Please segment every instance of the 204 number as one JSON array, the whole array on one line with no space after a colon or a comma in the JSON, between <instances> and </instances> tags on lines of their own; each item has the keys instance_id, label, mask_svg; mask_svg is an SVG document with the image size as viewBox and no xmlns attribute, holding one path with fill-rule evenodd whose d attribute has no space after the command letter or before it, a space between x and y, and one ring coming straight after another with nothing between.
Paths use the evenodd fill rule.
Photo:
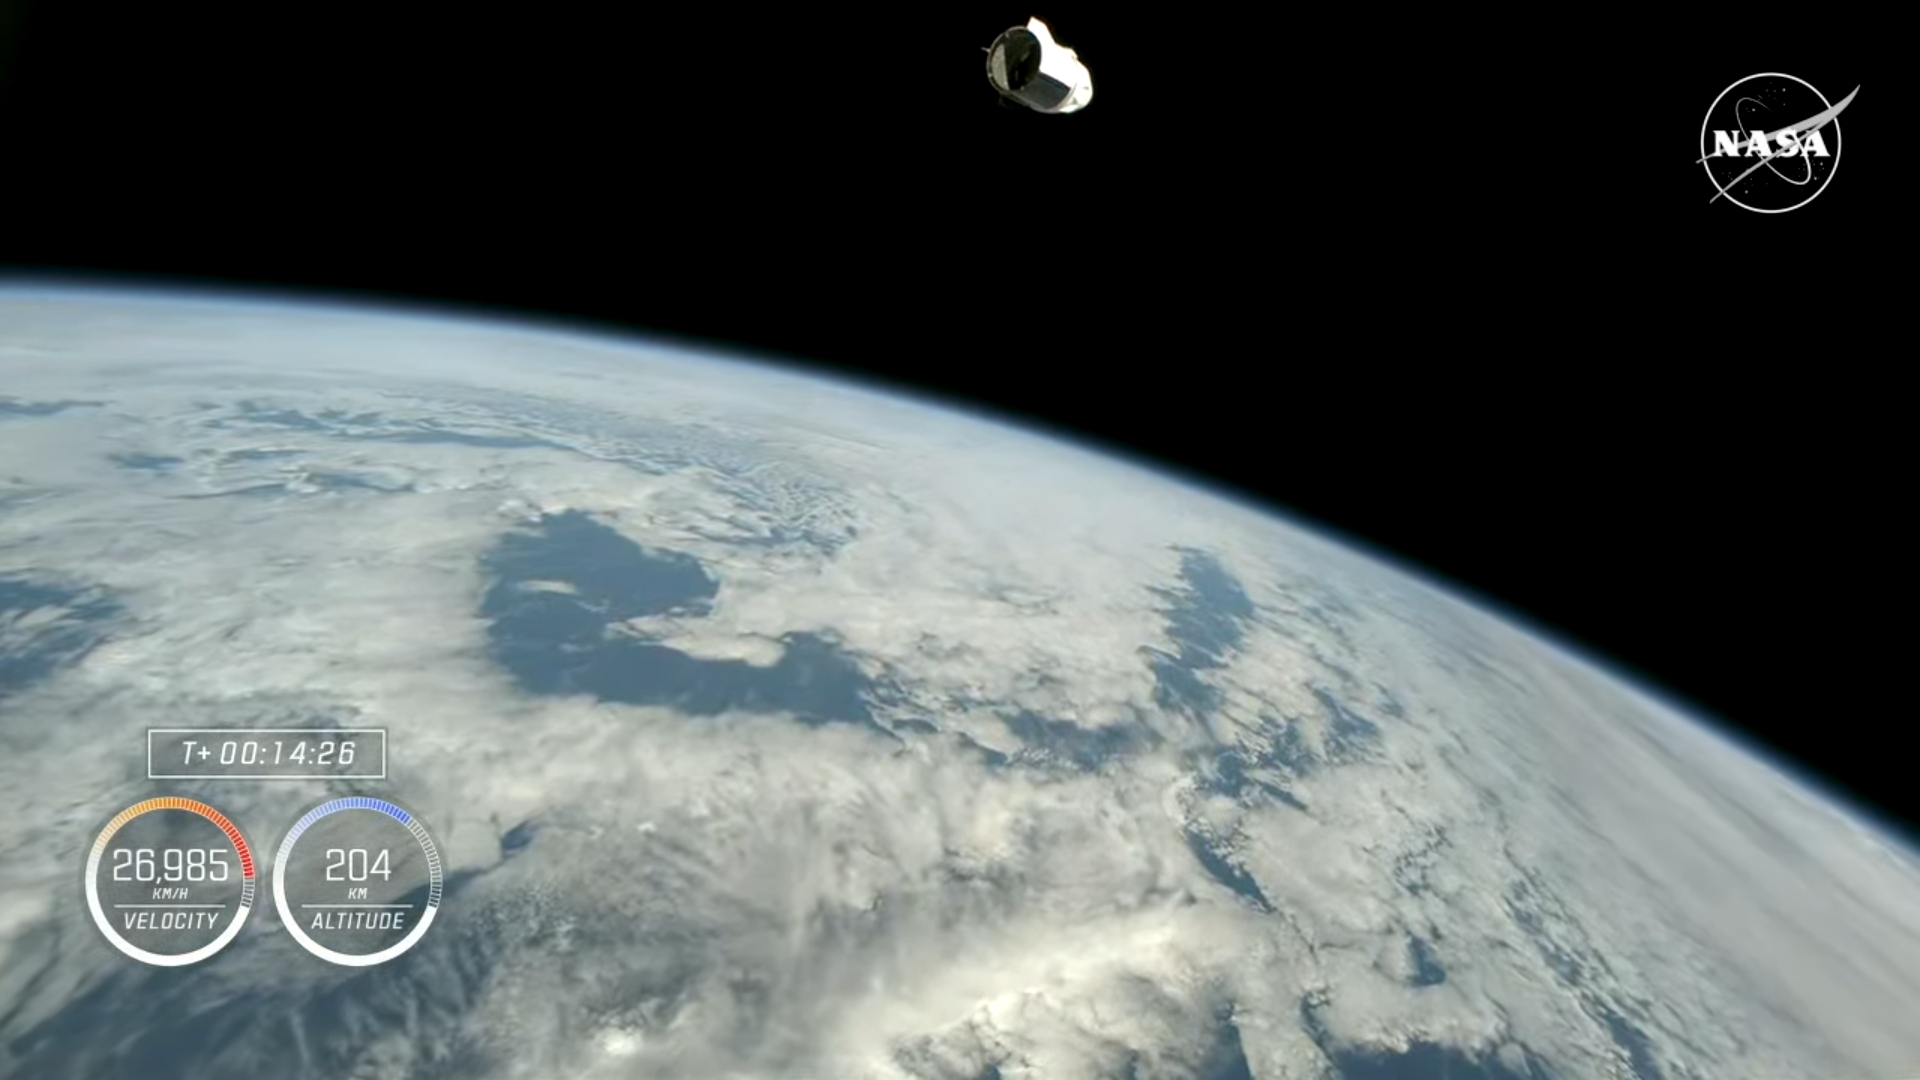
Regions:
<instances>
[{"instance_id":1,"label":"204 number","mask_svg":"<svg viewBox=\"0 0 1920 1080\"><path fill-rule=\"evenodd\" d=\"M390 879L391 872L388 853L385 848L373 853L366 849L343 849L333 848L326 851L329 862L326 869L326 881L367 881L371 875L379 875L385 880Z\"/></svg>"}]
</instances>

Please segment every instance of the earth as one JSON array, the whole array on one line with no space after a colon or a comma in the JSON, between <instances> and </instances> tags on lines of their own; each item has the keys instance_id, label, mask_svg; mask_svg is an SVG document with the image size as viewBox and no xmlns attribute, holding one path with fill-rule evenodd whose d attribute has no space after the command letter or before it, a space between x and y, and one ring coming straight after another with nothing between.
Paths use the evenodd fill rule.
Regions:
<instances>
[{"instance_id":1,"label":"earth","mask_svg":"<svg viewBox=\"0 0 1920 1080\"><path fill-rule=\"evenodd\" d=\"M0 834L0 1076L27 1078L817 1078L821 1080L1573 1080L1888 1080L1920 1072L1920 860L1908 845L1799 773L1520 621L1348 543L1144 465L944 406L684 345L441 313L22 285L0 291ZM81 875L93 837L119 809L164 793L210 802L266 851L307 806L350 792L397 799L432 827L448 873L441 917L412 951L374 968L337 967L305 953L264 903L223 953L187 968L149 967L118 953L87 918ZM147 780L147 727L385 726L390 770L382 781ZM1791 634L1756 678L1793 668Z\"/></svg>"}]
</instances>

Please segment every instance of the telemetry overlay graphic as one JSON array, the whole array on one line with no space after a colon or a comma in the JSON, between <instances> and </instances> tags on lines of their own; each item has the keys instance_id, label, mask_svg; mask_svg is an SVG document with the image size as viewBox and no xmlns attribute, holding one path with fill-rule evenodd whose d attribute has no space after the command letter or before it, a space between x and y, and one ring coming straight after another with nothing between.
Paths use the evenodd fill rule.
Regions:
<instances>
[{"instance_id":1,"label":"telemetry overlay graphic","mask_svg":"<svg viewBox=\"0 0 1920 1080\"><path fill-rule=\"evenodd\" d=\"M375 728L275 728L253 729L194 728L157 728L147 731L148 778L152 780L325 779L381 780L386 778L386 730Z\"/></svg>"},{"instance_id":2,"label":"telemetry overlay graphic","mask_svg":"<svg viewBox=\"0 0 1920 1080\"><path fill-rule=\"evenodd\" d=\"M255 858L237 827L222 813L203 803L182 797L146 799L115 816L97 837L86 866L86 896L94 920L110 943L130 957L157 966L182 966L210 958L235 938L250 913L256 889Z\"/></svg>"},{"instance_id":3,"label":"telemetry overlay graphic","mask_svg":"<svg viewBox=\"0 0 1920 1080\"><path fill-rule=\"evenodd\" d=\"M441 902L443 884L441 858L427 829L414 815L387 800L356 796L332 800L310 810L295 824L278 849L273 870L274 897L283 923L303 948L326 961L347 966L373 966L401 955L423 938Z\"/></svg>"}]
</instances>

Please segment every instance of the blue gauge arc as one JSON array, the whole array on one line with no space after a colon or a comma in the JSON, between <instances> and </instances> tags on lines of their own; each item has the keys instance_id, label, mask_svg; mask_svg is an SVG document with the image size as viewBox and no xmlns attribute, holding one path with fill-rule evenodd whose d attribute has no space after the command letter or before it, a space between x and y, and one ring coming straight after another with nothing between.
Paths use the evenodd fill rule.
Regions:
<instances>
[{"instance_id":1,"label":"blue gauge arc","mask_svg":"<svg viewBox=\"0 0 1920 1080\"><path fill-rule=\"evenodd\" d=\"M385 962L407 951L424 936L442 901L444 885L443 867L435 842L419 819L401 807L387 800L366 796L350 796L332 800L315 807L297 821L278 848L273 875L274 895L285 927L305 949L324 960L347 966L370 966ZM419 843L428 873L428 887L422 916L404 938L389 948L370 954L343 953L319 944L303 930L286 896L286 871L296 844L309 829L330 816L348 811L367 811L385 815L405 828Z\"/></svg>"}]
</instances>

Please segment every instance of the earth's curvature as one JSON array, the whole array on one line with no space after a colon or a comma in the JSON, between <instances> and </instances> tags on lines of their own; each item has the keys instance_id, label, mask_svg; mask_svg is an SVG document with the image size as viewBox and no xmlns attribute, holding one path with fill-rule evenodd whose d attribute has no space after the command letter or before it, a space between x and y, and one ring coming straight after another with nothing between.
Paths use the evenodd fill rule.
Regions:
<instances>
[{"instance_id":1,"label":"earth's curvature","mask_svg":"<svg viewBox=\"0 0 1920 1080\"><path fill-rule=\"evenodd\" d=\"M520 326L319 306L19 288L0 292L0 772L0 1076L30 1078L595 1078L901 1080L1341 1079L1893 1080L1920 1070L1920 861L1818 789L1527 629L1279 518L1122 461L938 407L687 350ZM315 800L349 789L402 799L435 829L450 875L442 921L408 954L374 969L335 968L301 951L266 902L225 952L192 968L148 968L109 948L80 901L85 852L106 817L152 794L188 794L220 807L263 849ZM361 785L145 779L146 727L330 724L389 727L390 779Z\"/></svg>"}]
</instances>

